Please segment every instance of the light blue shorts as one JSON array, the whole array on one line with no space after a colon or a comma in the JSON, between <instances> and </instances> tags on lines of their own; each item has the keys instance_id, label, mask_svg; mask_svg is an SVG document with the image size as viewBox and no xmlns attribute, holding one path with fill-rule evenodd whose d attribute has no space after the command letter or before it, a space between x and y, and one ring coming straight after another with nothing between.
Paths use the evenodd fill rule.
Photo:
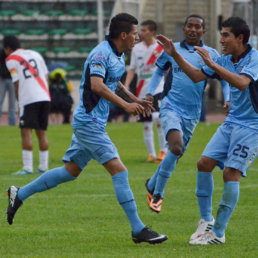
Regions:
<instances>
[{"instance_id":1,"label":"light blue shorts","mask_svg":"<svg viewBox=\"0 0 258 258\"><path fill-rule=\"evenodd\" d=\"M180 116L177 112L167 109L163 109L160 113L160 119L163 131L167 141L167 138L169 131L174 130L178 130L181 132L183 139L184 145L183 150L183 154L186 150L192 137L194 131L199 121L199 119L186 119Z\"/></svg>"},{"instance_id":2,"label":"light blue shorts","mask_svg":"<svg viewBox=\"0 0 258 258\"><path fill-rule=\"evenodd\" d=\"M201 156L206 156L218 161L219 161L219 166L222 170L224 166L236 169L241 172L243 177L246 177L246 172L255 160L258 154L258 135L257 131L244 127L235 124L223 123L217 130L207 145Z\"/></svg>"},{"instance_id":3,"label":"light blue shorts","mask_svg":"<svg viewBox=\"0 0 258 258\"><path fill-rule=\"evenodd\" d=\"M98 163L103 164L115 158L119 158L119 155L117 149L110 139L104 127L101 126L93 122L89 122L87 125L81 126L77 126L73 127L74 133L72 137L72 141L70 146L63 157L63 161L66 162L73 161L83 170L88 163L91 159L95 159Z\"/></svg>"}]
</instances>

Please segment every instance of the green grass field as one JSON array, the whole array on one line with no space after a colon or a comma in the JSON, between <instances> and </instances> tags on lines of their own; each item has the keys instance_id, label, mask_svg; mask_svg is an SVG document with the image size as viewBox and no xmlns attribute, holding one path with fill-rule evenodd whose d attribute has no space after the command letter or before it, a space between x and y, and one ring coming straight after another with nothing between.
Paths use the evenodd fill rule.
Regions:
<instances>
[{"instance_id":1,"label":"green grass field","mask_svg":"<svg viewBox=\"0 0 258 258\"><path fill-rule=\"evenodd\" d=\"M0 159L1 163L0 172L0 257L258 257L258 251L258 177L258 159L248 172L248 178L242 179L241 186L240 200L230 221L226 233L226 244L218 246L197 247L188 245L189 237L194 231L199 218L198 206L195 195L196 169L196 164L206 144L217 128L217 124L200 124L197 128L187 151L179 163L169 181L166 189L162 212L158 214L151 212L146 203L145 180L152 175L158 165L144 163L147 156L142 137L142 125L138 123L115 123L108 124L107 129L111 138L118 148L121 158L129 170L129 181L135 197L139 214L145 224L160 232L168 235L169 239L164 244L154 246L143 243L137 246L132 242L131 237L130 227L122 209L116 201L111 178L103 167L92 161L76 181L70 182L48 191L34 195L25 202L16 215L13 226L9 226L6 221L7 196L5 192L10 185L21 186L28 183L37 177L36 175L20 176L12 176L11 173L21 168L21 142L19 129L15 127L0 127ZM50 145L50 169L62 165L61 158L69 145L72 132L71 126L49 126L48 134ZM213 199L214 217L221 197L223 184L222 173L218 168L214 170L214 195ZM34 135L34 170L38 164L38 151L37 142Z\"/></svg>"}]
</instances>

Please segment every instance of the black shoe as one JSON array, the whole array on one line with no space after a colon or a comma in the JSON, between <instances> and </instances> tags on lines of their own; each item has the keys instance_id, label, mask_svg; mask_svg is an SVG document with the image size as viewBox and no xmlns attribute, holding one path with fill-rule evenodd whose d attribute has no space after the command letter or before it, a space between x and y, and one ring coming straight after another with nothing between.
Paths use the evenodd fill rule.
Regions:
<instances>
[{"instance_id":1,"label":"black shoe","mask_svg":"<svg viewBox=\"0 0 258 258\"><path fill-rule=\"evenodd\" d=\"M146 242L152 244L161 243L167 240L169 238L165 235L162 235L157 233L146 227L141 231L141 232L136 235L133 235L132 233L132 240L136 243Z\"/></svg>"},{"instance_id":2,"label":"black shoe","mask_svg":"<svg viewBox=\"0 0 258 258\"><path fill-rule=\"evenodd\" d=\"M11 186L8 190L7 192L9 199L8 203L9 202L7 210L7 220L10 225L13 223L14 216L19 207L21 206L23 202L19 199L17 194L19 189L19 187L13 186Z\"/></svg>"}]
</instances>

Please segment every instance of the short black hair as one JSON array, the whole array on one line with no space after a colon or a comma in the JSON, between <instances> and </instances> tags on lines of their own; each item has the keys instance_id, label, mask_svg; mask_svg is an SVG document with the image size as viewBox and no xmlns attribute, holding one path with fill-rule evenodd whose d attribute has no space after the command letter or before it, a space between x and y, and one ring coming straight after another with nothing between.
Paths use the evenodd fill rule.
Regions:
<instances>
[{"instance_id":1,"label":"short black hair","mask_svg":"<svg viewBox=\"0 0 258 258\"><path fill-rule=\"evenodd\" d=\"M138 24L138 20L133 16L127 13L121 13L119 14L118 14L111 19L111 22L109 28L109 38L114 39L118 38L121 32L129 33L132 29L132 25L136 25Z\"/></svg>"},{"instance_id":2,"label":"short black hair","mask_svg":"<svg viewBox=\"0 0 258 258\"><path fill-rule=\"evenodd\" d=\"M250 29L246 22L246 21L239 17L230 17L222 23L222 27L230 27L231 32L233 33L235 37L237 37L241 34L243 34L244 38L243 39L243 44L245 44L248 42L250 35Z\"/></svg>"},{"instance_id":3,"label":"short black hair","mask_svg":"<svg viewBox=\"0 0 258 258\"><path fill-rule=\"evenodd\" d=\"M188 16L185 21L184 26L185 26L190 18L197 18L202 20L202 25L203 29L205 29L206 23L204 17L201 16L197 14L192 14Z\"/></svg>"},{"instance_id":4,"label":"short black hair","mask_svg":"<svg viewBox=\"0 0 258 258\"><path fill-rule=\"evenodd\" d=\"M152 20L145 20L147 21L143 21L141 24L141 26L148 26L149 30L152 31L157 31L157 26L156 22L155 22Z\"/></svg>"},{"instance_id":5,"label":"short black hair","mask_svg":"<svg viewBox=\"0 0 258 258\"><path fill-rule=\"evenodd\" d=\"M19 48L20 48L21 44L20 46L20 42L18 38L13 35L6 35L3 40L3 47L5 48L9 47L10 48L14 51Z\"/></svg>"}]
</instances>

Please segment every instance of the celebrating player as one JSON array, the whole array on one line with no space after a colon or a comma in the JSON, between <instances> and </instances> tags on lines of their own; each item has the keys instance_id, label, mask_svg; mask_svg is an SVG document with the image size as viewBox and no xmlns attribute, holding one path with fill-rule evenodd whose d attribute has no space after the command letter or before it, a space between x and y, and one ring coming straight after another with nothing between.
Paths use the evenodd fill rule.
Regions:
<instances>
[{"instance_id":1,"label":"celebrating player","mask_svg":"<svg viewBox=\"0 0 258 258\"><path fill-rule=\"evenodd\" d=\"M36 180L25 186L20 188L13 186L9 187L9 204L7 212L7 219L10 225L13 223L13 219L16 212L25 199L37 192L41 192L57 186L62 183L76 179L91 159L95 159L106 168L112 177L113 184L117 199L124 210L131 225L132 231L132 238L135 243L146 242L151 244L160 243L167 240L167 236L158 234L145 226L138 216L137 209L133 194L130 188L128 180L128 171L120 159L116 148L110 139L105 129L109 112L109 103L112 102L124 109L128 113L136 115L143 114L149 115L152 108L151 102L139 99L118 83L125 70L124 51L132 49L135 43L138 39L137 27L138 21L132 16L125 13L121 13L112 18L109 30L109 39L101 43L91 51L85 63L80 88L80 101L75 111L72 124L74 133L72 137L72 142L63 159L65 166L50 170L42 175ZM118 95L114 93L116 90Z\"/></svg>"},{"instance_id":2,"label":"celebrating player","mask_svg":"<svg viewBox=\"0 0 258 258\"><path fill-rule=\"evenodd\" d=\"M193 66L182 57L176 49L172 41L161 35L158 38L167 53L173 57L183 71L194 81L200 81L210 77L218 76L229 82L231 95L229 113L224 123L219 127L206 147L201 158L198 162L196 195L198 200L201 218L198 224L196 231L190 238L190 244L195 245L199 245L220 244L225 243L225 231L229 220L239 199L239 186L241 176L246 177L248 170L258 155L258 87L258 51L251 47L248 43L250 33L250 29L244 20L238 17L231 17L222 23L221 37L220 41L224 54L215 61L211 57L208 51L198 46L194 47L203 59L206 65L201 70ZM222 198L219 204L216 217L214 222L212 214L212 204L213 184L212 171L217 164L223 170L224 187Z\"/></svg>"},{"instance_id":3,"label":"celebrating player","mask_svg":"<svg viewBox=\"0 0 258 258\"><path fill-rule=\"evenodd\" d=\"M155 212L160 213L163 200L164 190L168 180L175 168L178 160L185 152L191 139L196 126L199 122L204 91L207 80L205 79L197 83L193 82L180 68L177 64L175 60L164 51L158 59L156 63L158 67L151 80L147 94L147 99L152 99L156 88L166 71L170 69L168 76L172 78L170 85L166 84L164 91L165 96L162 101L160 113L161 123L168 143L169 149L164 160L162 161L154 175L146 181L147 195L147 201L150 208ZM184 27L185 41L175 43L175 49L194 66L201 68L203 64L202 58L198 55L194 49L196 45L201 46L209 52L214 59L218 57L217 51L203 44L201 39L205 31L205 20L201 16L193 14L186 18ZM229 86L225 81L221 81L223 89L225 104L226 109L229 104Z\"/></svg>"}]
</instances>

